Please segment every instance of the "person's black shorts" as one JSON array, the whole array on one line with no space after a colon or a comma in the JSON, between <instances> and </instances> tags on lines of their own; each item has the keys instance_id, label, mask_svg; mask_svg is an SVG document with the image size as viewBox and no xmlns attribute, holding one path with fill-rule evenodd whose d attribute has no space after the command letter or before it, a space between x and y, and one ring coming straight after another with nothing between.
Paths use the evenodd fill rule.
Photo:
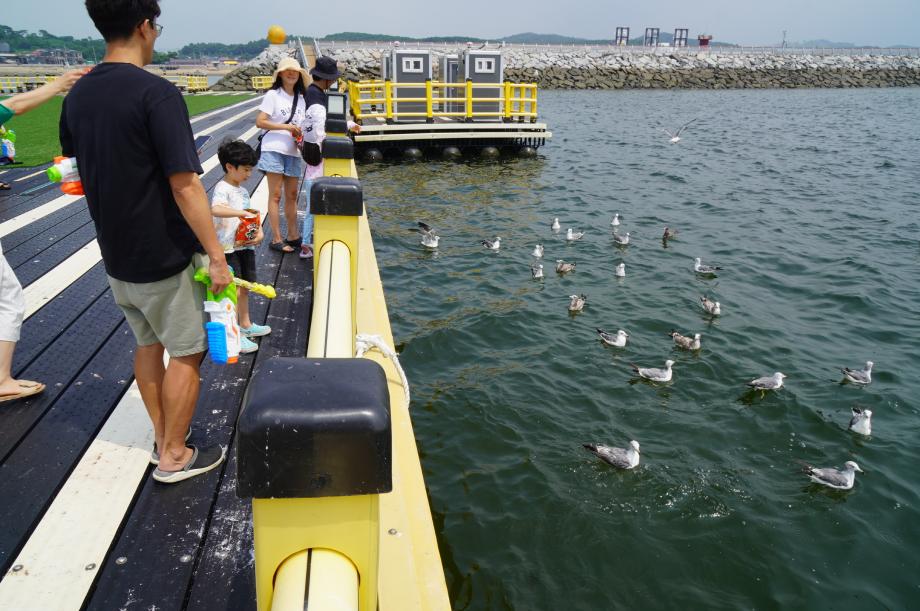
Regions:
<instances>
[{"instance_id":1,"label":"person's black shorts","mask_svg":"<svg viewBox=\"0 0 920 611\"><path fill-rule=\"evenodd\" d=\"M230 253L225 253L226 260L227 264L231 267L235 276L244 280L252 282L257 282L254 250L248 249L240 249Z\"/></svg>"}]
</instances>

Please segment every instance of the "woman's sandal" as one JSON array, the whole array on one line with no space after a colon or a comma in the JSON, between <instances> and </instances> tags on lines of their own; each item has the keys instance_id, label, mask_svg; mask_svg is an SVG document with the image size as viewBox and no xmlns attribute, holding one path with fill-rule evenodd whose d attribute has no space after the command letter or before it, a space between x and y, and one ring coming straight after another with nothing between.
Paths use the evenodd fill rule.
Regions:
<instances>
[{"instance_id":1,"label":"woman's sandal","mask_svg":"<svg viewBox=\"0 0 920 611\"><path fill-rule=\"evenodd\" d=\"M292 253L296 250L288 244L284 242L272 242L269 244L270 249L283 253Z\"/></svg>"},{"instance_id":2,"label":"woman's sandal","mask_svg":"<svg viewBox=\"0 0 920 611\"><path fill-rule=\"evenodd\" d=\"M286 238L283 242L294 249L300 248L302 241L302 237L297 237L299 238L287 240Z\"/></svg>"}]
</instances>

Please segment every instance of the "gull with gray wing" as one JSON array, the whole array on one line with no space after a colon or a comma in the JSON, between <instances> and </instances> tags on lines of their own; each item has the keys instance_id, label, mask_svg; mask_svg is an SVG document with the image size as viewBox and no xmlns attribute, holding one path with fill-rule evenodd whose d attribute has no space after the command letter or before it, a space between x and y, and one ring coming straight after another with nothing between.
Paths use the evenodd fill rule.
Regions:
<instances>
[{"instance_id":1,"label":"gull with gray wing","mask_svg":"<svg viewBox=\"0 0 920 611\"><path fill-rule=\"evenodd\" d=\"M612 447L601 444L583 444L583 447L605 462L620 469L633 469L640 463L639 447L640 448L638 441L630 440L628 448L620 448Z\"/></svg>"}]
</instances>

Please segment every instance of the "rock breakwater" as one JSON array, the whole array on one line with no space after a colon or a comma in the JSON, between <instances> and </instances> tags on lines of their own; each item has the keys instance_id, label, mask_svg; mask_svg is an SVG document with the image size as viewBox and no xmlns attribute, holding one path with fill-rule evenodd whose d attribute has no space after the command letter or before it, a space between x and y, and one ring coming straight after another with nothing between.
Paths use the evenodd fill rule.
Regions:
<instances>
[{"instance_id":1,"label":"rock breakwater","mask_svg":"<svg viewBox=\"0 0 920 611\"><path fill-rule=\"evenodd\" d=\"M900 55L818 55L796 54L753 54L704 52L694 53L624 51L620 50L548 51L504 49L506 79L516 82L534 82L544 89L640 89L695 88L700 89L785 88L899 87L920 85L920 57ZM350 78L379 78L382 48L322 48L323 54L334 56Z\"/></svg>"}]
</instances>

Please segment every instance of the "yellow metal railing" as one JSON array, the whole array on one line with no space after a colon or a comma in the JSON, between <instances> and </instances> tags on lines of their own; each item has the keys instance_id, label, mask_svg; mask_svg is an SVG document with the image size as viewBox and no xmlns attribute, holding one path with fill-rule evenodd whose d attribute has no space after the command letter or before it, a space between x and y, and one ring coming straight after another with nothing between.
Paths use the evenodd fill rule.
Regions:
<instances>
[{"instance_id":1,"label":"yellow metal railing","mask_svg":"<svg viewBox=\"0 0 920 611\"><path fill-rule=\"evenodd\" d=\"M536 122L537 114L537 85L533 83L521 84L508 82L500 83L444 83L436 81L427 81L423 83L397 83L379 80L349 81L348 90L352 114L358 122L372 118L388 120L413 119L458 118L466 119L487 118ZM398 93L400 89L409 90L424 90L424 97L407 97ZM424 104L424 110L402 111L399 104L410 104L410 108L417 108ZM482 97L482 90L497 90L499 95L494 97ZM476 107L490 103L490 108L486 110Z\"/></svg>"},{"instance_id":2,"label":"yellow metal railing","mask_svg":"<svg viewBox=\"0 0 920 611\"><path fill-rule=\"evenodd\" d=\"M209 87L206 76L184 75L172 75L164 77L168 81L172 82L176 87L187 92L192 92L205 91Z\"/></svg>"},{"instance_id":3,"label":"yellow metal railing","mask_svg":"<svg viewBox=\"0 0 920 611\"><path fill-rule=\"evenodd\" d=\"M253 89L257 91L266 91L272 87L273 81L271 76L252 76L251 79L251 84Z\"/></svg>"},{"instance_id":4,"label":"yellow metal railing","mask_svg":"<svg viewBox=\"0 0 920 611\"><path fill-rule=\"evenodd\" d=\"M27 91L38 87L56 79L57 75L35 75L33 76L0 76L0 92L9 93L14 93Z\"/></svg>"}]
</instances>

